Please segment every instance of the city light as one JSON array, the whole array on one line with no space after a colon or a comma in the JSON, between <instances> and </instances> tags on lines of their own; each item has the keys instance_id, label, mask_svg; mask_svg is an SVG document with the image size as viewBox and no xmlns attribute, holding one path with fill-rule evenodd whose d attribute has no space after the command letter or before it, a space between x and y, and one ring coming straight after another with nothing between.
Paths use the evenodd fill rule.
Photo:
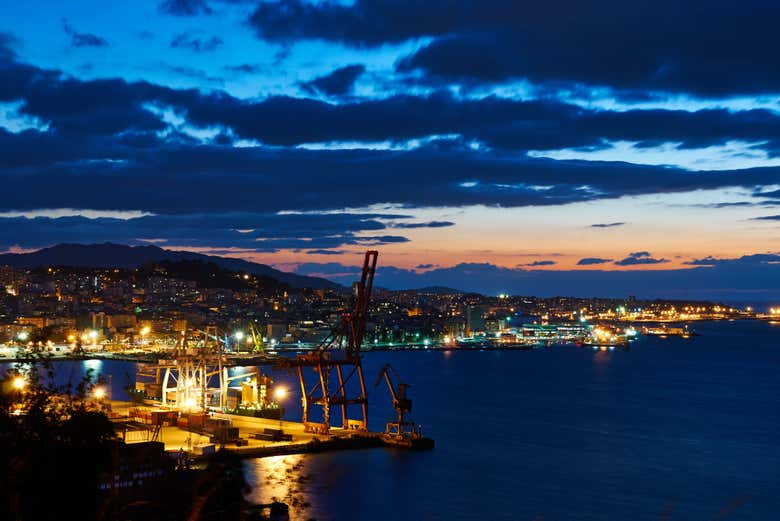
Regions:
<instances>
[{"instance_id":1,"label":"city light","mask_svg":"<svg viewBox=\"0 0 780 521\"><path fill-rule=\"evenodd\" d=\"M106 396L106 392L105 388L101 387L96 387L93 392L93 396L98 400L102 399Z\"/></svg>"},{"instance_id":2,"label":"city light","mask_svg":"<svg viewBox=\"0 0 780 521\"><path fill-rule=\"evenodd\" d=\"M237 341L240 342L244 339L244 334L242 331L238 331L234 333L234 336Z\"/></svg>"},{"instance_id":3,"label":"city light","mask_svg":"<svg viewBox=\"0 0 780 521\"><path fill-rule=\"evenodd\" d=\"M29 337L28 333L26 331L22 331L17 335L17 339L23 342L27 340Z\"/></svg>"},{"instance_id":4,"label":"city light","mask_svg":"<svg viewBox=\"0 0 780 521\"><path fill-rule=\"evenodd\" d=\"M288 390L284 387L276 387L274 391L274 396L277 401L280 401L286 398Z\"/></svg>"},{"instance_id":5,"label":"city light","mask_svg":"<svg viewBox=\"0 0 780 521\"><path fill-rule=\"evenodd\" d=\"M17 376L13 378L12 383L12 387L16 390L23 390L26 385L26 381L24 377L22 376Z\"/></svg>"}]
</instances>

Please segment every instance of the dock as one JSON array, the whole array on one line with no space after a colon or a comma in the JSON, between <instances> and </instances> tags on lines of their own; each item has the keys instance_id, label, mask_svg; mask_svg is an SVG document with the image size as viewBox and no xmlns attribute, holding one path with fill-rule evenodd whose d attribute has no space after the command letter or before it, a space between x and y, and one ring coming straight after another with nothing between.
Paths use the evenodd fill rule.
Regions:
<instances>
[{"instance_id":1,"label":"dock","mask_svg":"<svg viewBox=\"0 0 780 521\"><path fill-rule=\"evenodd\" d=\"M233 430L237 429L237 435L221 441L214 441L214 433L199 428L183 427L167 422L157 425L139 422L131 413L139 405L131 402L110 401L111 416L119 435L128 443L155 441L164 443L166 452L177 452L182 450L194 457L206 456L221 448L244 458L254 458L294 454L301 454L400 446L387 440L383 433L332 428L327 435L305 432L303 423L298 422L220 413L210 413L209 420L223 422ZM149 412L170 413L176 411L145 407ZM427 443L423 448L433 448L433 440L426 439Z\"/></svg>"}]
</instances>

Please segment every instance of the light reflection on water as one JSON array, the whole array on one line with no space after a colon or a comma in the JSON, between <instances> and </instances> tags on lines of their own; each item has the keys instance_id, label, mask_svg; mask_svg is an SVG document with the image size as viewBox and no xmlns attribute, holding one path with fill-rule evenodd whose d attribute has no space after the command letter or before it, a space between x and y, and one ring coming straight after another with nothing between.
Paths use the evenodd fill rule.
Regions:
<instances>
[{"instance_id":1,"label":"light reflection on water","mask_svg":"<svg viewBox=\"0 0 780 521\"><path fill-rule=\"evenodd\" d=\"M99 359L92 359L83 361L83 366L84 364L85 371L91 369L95 376L100 375L102 371L103 361Z\"/></svg>"},{"instance_id":2,"label":"light reflection on water","mask_svg":"<svg viewBox=\"0 0 780 521\"><path fill-rule=\"evenodd\" d=\"M286 503L290 508L290 520L320 518L315 498L311 491L312 470L307 457L303 455L286 455L252 459L245 462L245 477L252 491L246 496L249 501L256 504L268 504L275 500Z\"/></svg>"}]
</instances>

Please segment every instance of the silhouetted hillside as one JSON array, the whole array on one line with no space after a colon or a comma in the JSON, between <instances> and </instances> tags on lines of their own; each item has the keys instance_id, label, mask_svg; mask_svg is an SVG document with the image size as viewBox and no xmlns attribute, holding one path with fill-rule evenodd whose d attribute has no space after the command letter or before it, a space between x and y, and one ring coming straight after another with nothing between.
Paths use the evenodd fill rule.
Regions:
<instances>
[{"instance_id":1,"label":"silhouetted hillside","mask_svg":"<svg viewBox=\"0 0 780 521\"><path fill-rule=\"evenodd\" d=\"M0 265L10 265L16 268L32 268L50 266L65 266L99 268L120 268L131 269L140 267L145 264L166 261L195 260L214 264L224 269L271 278L295 288L332 289L342 289L340 285L325 279L294 274L277 270L267 265L237 259L206 255L192 252L167 250L154 246L131 246L108 243L87 245L73 244L62 244L29 253L0 255Z\"/></svg>"}]
</instances>

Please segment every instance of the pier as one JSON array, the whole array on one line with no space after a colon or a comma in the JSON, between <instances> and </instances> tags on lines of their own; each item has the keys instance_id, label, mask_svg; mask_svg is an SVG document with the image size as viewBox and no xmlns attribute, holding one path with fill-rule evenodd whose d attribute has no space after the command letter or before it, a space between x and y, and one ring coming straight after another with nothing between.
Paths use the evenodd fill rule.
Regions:
<instances>
[{"instance_id":1,"label":"pier","mask_svg":"<svg viewBox=\"0 0 780 521\"><path fill-rule=\"evenodd\" d=\"M164 442L166 452L184 451L194 458L206 456L219 449L227 450L242 457L251 458L293 454L300 454L387 447L420 449L433 448L434 442L428 438L420 438L420 443L407 446L395 442L384 433L333 428L326 435L307 432L303 422L251 417L231 414L212 413L207 417L211 425L182 426L175 420L168 420L170 412L179 417L175 410L148 406L140 407L133 402L111 401L110 406L112 420L118 433L128 444L150 441ZM141 420L139 412L147 417Z\"/></svg>"}]
</instances>

